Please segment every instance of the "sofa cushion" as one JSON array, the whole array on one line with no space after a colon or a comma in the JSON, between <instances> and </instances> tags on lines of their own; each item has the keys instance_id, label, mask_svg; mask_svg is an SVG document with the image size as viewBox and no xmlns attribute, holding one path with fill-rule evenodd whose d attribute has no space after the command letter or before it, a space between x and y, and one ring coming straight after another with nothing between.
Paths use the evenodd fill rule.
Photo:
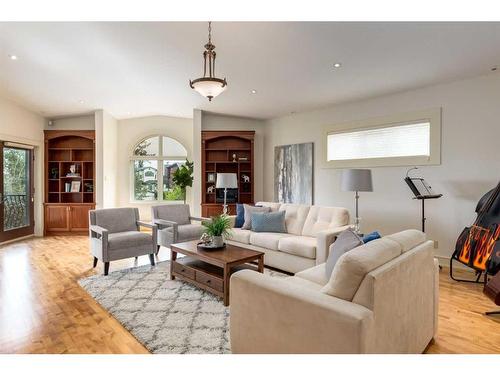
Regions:
<instances>
[{"instance_id":1,"label":"sofa cushion","mask_svg":"<svg viewBox=\"0 0 500 375\"><path fill-rule=\"evenodd\" d=\"M295 274L295 278L301 278L315 283L321 286L321 287L327 284L329 280L325 275L326 263L321 264L316 266L297 273Z\"/></svg>"},{"instance_id":2,"label":"sofa cushion","mask_svg":"<svg viewBox=\"0 0 500 375\"><path fill-rule=\"evenodd\" d=\"M142 246L147 245L153 246L151 234L143 232L137 231L125 231L127 232L110 233L108 236L108 250L118 250L126 248L134 247L138 247Z\"/></svg>"},{"instance_id":3,"label":"sofa cushion","mask_svg":"<svg viewBox=\"0 0 500 375\"><path fill-rule=\"evenodd\" d=\"M286 233L285 218L285 211L279 211L278 212L260 213L253 213L251 218L252 222L252 231L257 232L265 232Z\"/></svg>"},{"instance_id":4,"label":"sofa cushion","mask_svg":"<svg viewBox=\"0 0 500 375\"><path fill-rule=\"evenodd\" d=\"M278 246L279 240L290 235L285 233L271 233L263 232L261 233L251 232L250 239L250 244L256 246L262 247L268 249L274 250L278 250Z\"/></svg>"},{"instance_id":5,"label":"sofa cushion","mask_svg":"<svg viewBox=\"0 0 500 375\"><path fill-rule=\"evenodd\" d=\"M318 232L329 229L343 226L349 224L349 213L347 209L339 207L329 207L311 206L306 218L302 231L302 235L315 237Z\"/></svg>"},{"instance_id":6,"label":"sofa cushion","mask_svg":"<svg viewBox=\"0 0 500 375\"><path fill-rule=\"evenodd\" d=\"M289 204L282 204L279 209L281 211L285 211L285 220L287 231L288 233L300 236L302 234L303 226L311 206L307 205Z\"/></svg>"},{"instance_id":7,"label":"sofa cushion","mask_svg":"<svg viewBox=\"0 0 500 375\"><path fill-rule=\"evenodd\" d=\"M264 207L269 207L271 210L271 212L275 212L278 211L281 205L281 203L271 202L258 202L254 205Z\"/></svg>"},{"instance_id":8,"label":"sofa cushion","mask_svg":"<svg viewBox=\"0 0 500 375\"><path fill-rule=\"evenodd\" d=\"M231 231L231 236L229 239L236 242L246 244L250 244L250 236L252 232L249 230L247 230L239 228L233 228Z\"/></svg>"},{"instance_id":9,"label":"sofa cushion","mask_svg":"<svg viewBox=\"0 0 500 375\"><path fill-rule=\"evenodd\" d=\"M291 285L296 287L310 289L308 290L319 292L323 286L319 284L306 279L294 276L295 277L292 277L286 278L286 282Z\"/></svg>"},{"instance_id":10,"label":"sofa cushion","mask_svg":"<svg viewBox=\"0 0 500 375\"><path fill-rule=\"evenodd\" d=\"M199 224L187 224L185 225L179 225L177 230L178 236L175 242L181 242L199 239L204 232L205 231L205 227ZM161 243L172 243L173 239L173 227L168 227L158 231L158 235L160 239ZM167 240L165 241L161 241L162 240Z\"/></svg>"},{"instance_id":11,"label":"sofa cushion","mask_svg":"<svg viewBox=\"0 0 500 375\"><path fill-rule=\"evenodd\" d=\"M234 228L240 228L243 226L244 222L244 208L243 204L237 203L236 206L236 215L235 219Z\"/></svg>"},{"instance_id":12,"label":"sofa cushion","mask_svg":"<svg viewBox=\"0 0 500 375\"><path fill-rule=\"evenodd\" d=\"M340 257L349 251L363 244L362 239L351 229L347 229L339 234L336 239L334 243L330 245L328 258L327 259L325 269L325 275L328 279L330 278L335 265Z\"/></svg>"},{"instance_id":13,"label":"sofa cushion","mask_svg":"<svg viewBox=\"0 0 500 375\"><path fill-rule=\"evenodd\" d=\"M322 289L322 292L351 302L366 274L400 255L401 255L401 248L398 243L390 239L381 238L358 247L342 255L335 266L329 281Z\"/></svg>"},{"instance_id":14,"label":"sofa cushion","mask_svg":"<svg viewBox=\"0 0 500 375\"><path fill-rule=\"evenodd\" d=\"M317 242L316 238L304 236L289 236L291 237L280 238L278 246L278 250L290 254L295 255L312 259L315 259L316 255L316 250Z\"/></svg>"},{"instance_id":15,"label":"sofa cushion","mask_svg":"<svg viewBox=\"0 0 500 375\"><path fill-rule=\"evenodd\" d=\"M242 227L242 229L251 229L251 218L252 214L257 212L264 213L270 212L271 209L268 207L253 206L246 204L244 204L244 223Z\"/></svg>"},{"instance_id":16,"label":"sofa cushion","mask_svg":"<svg viewBox=\"0 0 500 375\"><path fill-rule=\"evenodd\" d=\"M426 234L418 230L412 229L407 230L392 234L384 237L395 241L401 245L401 249L403 253L409 250L426 241Z\"/></svg>"}]
</instances>

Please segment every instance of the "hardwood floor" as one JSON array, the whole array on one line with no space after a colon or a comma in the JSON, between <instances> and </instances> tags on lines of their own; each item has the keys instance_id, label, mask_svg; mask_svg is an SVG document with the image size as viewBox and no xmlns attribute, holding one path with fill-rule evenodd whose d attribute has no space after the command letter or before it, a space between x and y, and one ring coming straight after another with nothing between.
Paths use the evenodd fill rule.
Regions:
<instances>
[{"instance_id":1,"label":"hardwood floor","mask_svg":"<svg viewBox=\"0 0 500 375\"><path fill-rule=\"evenodd\" d=\"M0 353L149 353L146 349L125 329L90 297L77 283L78 279L103 271L102 263L94 270L92 266L92 258L89 253L87 237L74 236L70 237L51 237L31 239L0 247ZM439 329L437 337L428 347L427 353L500 353L500 317L482 315L486 311L499 309L482 294L480 285L453 282L448 278L447 269L443 269L440 278L440 298ZM134 259L112 262L110 271L149 263L148 256L142 256L136 263ZM168 260L168 251L161 249L158 260Z\"/></svg>"}]
</instances>

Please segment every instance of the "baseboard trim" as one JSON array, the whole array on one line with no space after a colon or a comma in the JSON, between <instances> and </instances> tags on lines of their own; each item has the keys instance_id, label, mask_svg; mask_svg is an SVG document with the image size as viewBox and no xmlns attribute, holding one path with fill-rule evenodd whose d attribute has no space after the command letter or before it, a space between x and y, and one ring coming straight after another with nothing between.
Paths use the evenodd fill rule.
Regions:
<instances>
[{"instance_id":1,"label":"baseboard trim","mask_svg":"<svg viewBox=\"0 0 500 375\"><path fill-rule=\"evenodd\" d=\"M36 234L32 234L25 236L21 237L6 241L2 242L0 242L0 246L5 245L16 242L28 239L36 236L34 235Z\"/></svg>"}]
</instances>

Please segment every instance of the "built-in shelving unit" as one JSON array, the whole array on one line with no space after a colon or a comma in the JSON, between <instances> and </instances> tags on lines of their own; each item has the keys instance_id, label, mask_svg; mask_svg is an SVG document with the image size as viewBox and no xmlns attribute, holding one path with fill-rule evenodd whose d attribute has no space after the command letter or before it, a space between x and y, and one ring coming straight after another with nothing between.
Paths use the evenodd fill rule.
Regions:
<instances>
[{"instance_id":1,"label":"built-in shelving unit","mask_svg":"<svg viewBox=\"0 0 500 375\"><path fill-rule=\"evenodd\" d=\"M203 216L212 216L222 212L222 201L221 203L222 192L215 188L215 177L217 173L235 173L238 177L238 189L229 193L229 210L231 214L235 214L235 203L247 203L252 204L254 200L254 143L255 131L202 131L202 212Z\"/></svg>"},{"instance_id":2,"label":"built-in shelving unit","mask_svg":"<svg viewBox=\"0 0 500 375\"><path fill-rule=\"evenodd\" d=\"M47 130L45 134L45 233L58 232L85 231L88 227L88 210L93 209L95 205L95 131L69 131ZM70 171L74 165L74 174ZM79 182L79 186L73 182Z\"/></svg>"}]
</instances>

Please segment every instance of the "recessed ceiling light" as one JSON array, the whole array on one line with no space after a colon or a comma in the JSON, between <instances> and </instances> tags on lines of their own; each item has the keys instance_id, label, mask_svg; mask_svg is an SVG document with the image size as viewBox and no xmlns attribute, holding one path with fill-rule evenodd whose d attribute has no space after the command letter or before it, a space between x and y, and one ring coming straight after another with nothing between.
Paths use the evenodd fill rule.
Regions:
<instances>
[{"instance_id":1,"label":"recessed ceiling light","mask_svg":"<svg viewBox=\"0 0 500 375\"><path fill-rule=\"evenodd\" d=\"M84 104L84 100L79 100L80 105L81 104Z\"/></svg>"},{"instance_id":2,"label":"recessed ceiling light","mask_svg":"<svg viewBox=\"0 0 500 375\"><path fill-rule=\"evenodd\" d=\"M256 94L258 92L254 89L252 90L251 91L252 94Z\"/></svg>"},{"instance_id":3,"label":"recessed ceiling light","mask_svg":"<svg viewBox=\"0 0 500 375\"><path fill-rule=\"evenodd\" d=\"M335 68L339 68L343 65L339 62L337 62L333 64L333 67Z\"/></svg>"},{"instance_id":4,"label":"recessed ceiling light","mask_svg":"<svg viewBox=\"0 0 500 375\"><path fill-rule=\"evenodd\" d=\"M9 55L10 59L12 60L16 60L19 58L15 55Z\"/></svg>"}]
</instances>

